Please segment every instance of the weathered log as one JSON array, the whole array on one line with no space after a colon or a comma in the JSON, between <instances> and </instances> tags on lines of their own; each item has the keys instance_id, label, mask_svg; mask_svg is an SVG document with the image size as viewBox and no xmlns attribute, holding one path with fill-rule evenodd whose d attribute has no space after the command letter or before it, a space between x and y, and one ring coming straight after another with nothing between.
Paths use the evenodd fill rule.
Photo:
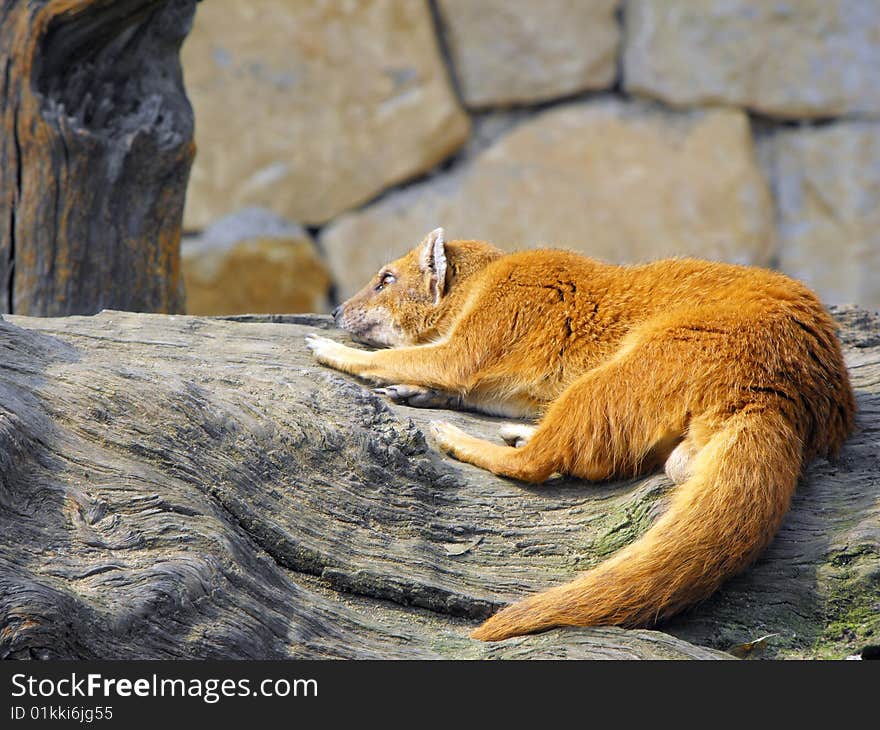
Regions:
<instances>
[{"instance_id":1,"label":"weathered log","mask_svg":"<svg viewBox=\"0 0 880 730\"><path fill-rule=\"evenodd\" d=\"M764 657L843 657L876 640L880 626L880 319L855 309L836 312L860 406L859 428L836 463L818 461L809 468L778 538L755 566L726 585L715 597L655 631L568 628L488 646L468 639L468 630L500 604L569 579L638 535L658 512L672 484L661 474L629 482L593 484L561 478L539 488L505 480L439 455L425 440L426 424L439 413L393 405L354 380L317 366L303 346L303 336L318 327L341 339L325 317L241 317L236 321L110 312L98 316L43 319L9 316L0 327L0 657L252 657L616 657L724 657L720 650L770 634ZM477 434L494 437L497 419L444 411L440 415Z\"/></svg>"},{"instance_id":2,"label":"weathered log","mask_svg":"<svg viewBox=\"0 0 880 730\"><path fill-rule=\"evenodd\" d=\"M0 11L0 311L34 315L91 314L109 306L138 311L178 312L183 310L179 247L185 189L194 152L192 111L183 88L178 50L190 27L196 0L9 0Z\"/></svg>"}]
</instances>

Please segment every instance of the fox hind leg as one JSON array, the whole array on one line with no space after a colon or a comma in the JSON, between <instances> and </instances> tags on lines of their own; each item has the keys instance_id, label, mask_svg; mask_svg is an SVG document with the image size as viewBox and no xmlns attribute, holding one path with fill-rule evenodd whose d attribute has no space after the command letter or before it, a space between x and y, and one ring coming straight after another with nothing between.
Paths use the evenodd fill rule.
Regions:
<instances>
[{"instance_id":1,"label":"fox hind leg","mask_svg":"<svg viewBox=\"0 0 880 730\"><path fill-rule=\"evenodd\" d=\"M548 408L544 417L520 448L504 447L468 435L446 423L435 427L434 432L439 446L456 458L501 475L532 482L545 481L552 473L562 473L595 481L638 474L654 464L657 457L666 459L674 444L684 436L687 417L682 385L673 378L659 377L650 364L661 355L649 344L637 347L576 379ZM685 446L670 464L677 479L685 472L690 457ZM517 444L519 433L508 427L502 435L508 443Z\"/></svg>"},{"instance_id":2,"label":"fox hind leg","mask_svg":"<svg viewBox=\"0 0 880 730\"><path fill-rule=\"evenodd\" d=\"M546 480L554 471L551 461L543 461L521 457L527 449L508 446L501 446L479 438L471 436L455 426L446 422L436 421L431 423L431 432L440 449L448 453L458 460L470 463L498 474L527 482L538 483Z\"/></svg>"}]
</instances>

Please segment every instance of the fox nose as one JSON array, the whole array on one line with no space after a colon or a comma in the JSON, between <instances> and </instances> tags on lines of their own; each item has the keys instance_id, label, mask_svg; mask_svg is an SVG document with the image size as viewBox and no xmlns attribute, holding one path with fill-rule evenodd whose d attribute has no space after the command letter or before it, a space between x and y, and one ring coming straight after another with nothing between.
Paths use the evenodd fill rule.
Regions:
<instances>
[{"instance_id":1,"label":"fox nose","mask_svg":"<svg viewBox=\"0 0 880 730\"><path fill-rule=\"evenodd\" d=\"M341 314L342 307L341 306L337 306L332 310L331 314L335 321L339 321L338 320Z\"/></svg>"}]
</instances>

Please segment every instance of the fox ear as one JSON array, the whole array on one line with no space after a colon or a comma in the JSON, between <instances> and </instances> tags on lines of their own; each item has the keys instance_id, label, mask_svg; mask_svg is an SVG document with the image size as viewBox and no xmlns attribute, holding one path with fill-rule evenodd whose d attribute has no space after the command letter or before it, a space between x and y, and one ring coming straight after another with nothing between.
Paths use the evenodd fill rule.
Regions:
<instances>
[{"instance_id":1,"label":"fox ear","mask_svg":"<svg viewBox=\"0 0 880 730\"><path fill-rule=\"evenodd\" d=\"M445 285L447 266L447 261L445 249L445 230L441 227L430 232L422 242L419 261L422 272L428 276L430 291L434 299L436 305L445 293Z\"/></svg>"}]
</instances>

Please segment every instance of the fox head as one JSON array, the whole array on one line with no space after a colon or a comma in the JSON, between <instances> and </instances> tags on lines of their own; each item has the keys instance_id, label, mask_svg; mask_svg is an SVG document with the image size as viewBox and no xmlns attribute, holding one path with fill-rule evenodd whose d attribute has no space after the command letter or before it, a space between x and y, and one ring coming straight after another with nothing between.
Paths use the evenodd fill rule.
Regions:
<instances>
[{"instance_id":1,"label":"fox head","mask_svg":"<svg viewBox=\"0 0 880 730\"><path fill-rule=\"evenodd\" d=\"M383 266L360 291L334 310L333 315L337 325L351 334L354 339L377 347L390 347L419 344L443 334L443 326L452 320L450 316L464 280L503 253L489 244L478 241L446 241L444 229L437 228L427 235L420 244L402 257Z\"/></svg>"}]
</instances>

